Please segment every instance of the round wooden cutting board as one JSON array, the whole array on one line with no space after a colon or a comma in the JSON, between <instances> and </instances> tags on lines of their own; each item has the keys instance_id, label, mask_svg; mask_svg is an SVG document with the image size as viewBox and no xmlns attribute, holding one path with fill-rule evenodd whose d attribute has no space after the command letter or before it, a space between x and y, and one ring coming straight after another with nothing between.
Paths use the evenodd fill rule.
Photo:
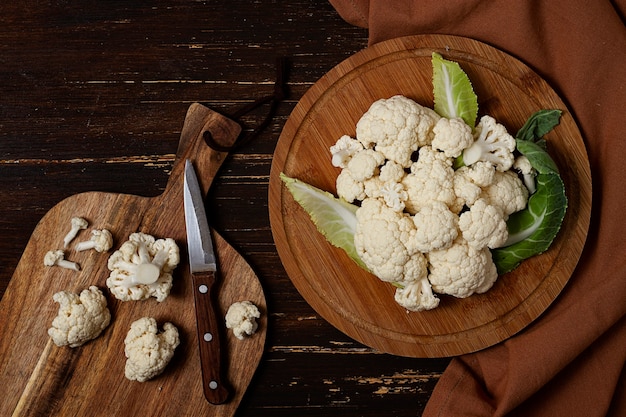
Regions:
<instances>
[{"instance_id":1,"label":"round wooden cutting board","mask_svg":"<svg viewBox=\"0 0 626 417\"><path fill-rule=\"evenodd\" d=\"M271 225L278 252L290 278L300 293L319 314L344 333L362 343L383 352L409 357L442 357L463 354L482 349L502 341L518 332L534 320L552 303L568 281L575 268L583 248L589 225L591 206L591 175L584 143L574 120L564 103L545 81L524 64L508 55L487 45L470 39L439 35L421 35L382 42L354 55L330 71L304 95L287 121L276 148L270 177L269 204ZM471 80L479 100L479 114L491 114L514 134L531 114L541 109L559 109L563 111L560 125L547 135L548 149L558 165L566 186L568 209L561 231L548 251L526 261L511 273L501 276L489 292L464 299L442 296L440 306L434 310L422 312L408 312L394 301L394 287L359 268L343 251L330 245L316 229L308 215L294 200L279 178L281 172L336 194L335 181L340 171L331 164L329 148L343 134L354 136L356 122L375 100L401 94L432 108L432 51L459 63Z\"/></svg>"}]
</instances>

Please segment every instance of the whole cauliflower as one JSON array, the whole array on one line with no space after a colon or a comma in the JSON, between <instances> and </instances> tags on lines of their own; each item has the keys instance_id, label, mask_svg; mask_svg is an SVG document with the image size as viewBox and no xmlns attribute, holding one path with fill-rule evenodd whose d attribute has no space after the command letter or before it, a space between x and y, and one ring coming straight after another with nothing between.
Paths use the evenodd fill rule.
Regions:
<instances>
[{"instance_id":1,"label":"whole cauliflower","mask_svg":"<svg viewBox=\"0 0 626 417\"><path fill-rule=\"evenodd\" d=\"M451 295L460 298L465 298L475 293L483 293L490 289L498 277L497 270L488 248L477 250L468 244L463 238L459 237L450 247L440 250L432 251L427 254L430 273L428 277L434 291L438 293Z\"/></svg>"},{"instance_id":2,"label":"whole cauliflower","mask_svg":"<svg viewBox=\"0 0 626 417\"><path fill-rule=\"evenodd\" d=\"M172 358L175 350L180 342L178 330L173 324L168 322L163 325L163 332L159 332L156 320L150 317L144 317L132 323L130 329L125 338L125 355L127 359L125 366L125 377L130 380L135 380L140 382L144 382L162 373L165 368Z\"/></svg>"},{"instance_id":3,"label":"whole cauliflower","mask_svg":"<svg viewBox=\"0 0 626 417\"><path fill-rule=\"evenodd\" d=\"M390 98L375 101L356 124L356 138L367 148L372 148L384 155L386 159L393 161L405 167L409 167L412 163L411 158L412 153L422 146L429 144L433 138L432 128L441 117L434 110L420 105L414 101L402 95L397 95Z\"/></svg>"},{"instance_id":4,"label":"whole cauliflower","mask_svg":"<svg viewBox=\"0 0 626 417\"><path fill-rule=\"evenodd\" d=\"M255 319L260 318L260 312L256 306L250 301L234 302L229 308L225 316L226 326L228 329L232 329L233 333L239 340L243 340L246 336L250 336L254 334L258 328L258 324Z\"/></svg>"},{"instance_id":5,"label":"whole cauliflower","mask_svg":"<svg viewBox=\"0 0 626 417\"><path fill-rule=\"evenodd\" d=\"M416 231L415 225L410 217L405 213L398 212L387 206L382 200L369 198L363 201L361 207L356 211L357 225L354 240L357 253L369 269L379 278L384 281L391 282L411 281L420 279L427 274L427 264L423 254L416 250L410 243Z\"/></svg>"},{"instance_id":6,"label":"whole cauliflower","mask_svg":"<svg viewBox=\"0 0 626 417\"><path fill-rule=\"evenodd\" d=\"M172 272L180 261L179 248L173 239L156 239L150 235L141 232L131 234L124 244L108 258L108 268L111 272L106 283L112 294L118 299L123 301L136 300L143 300L154 296L160 303L169 295L172 285Z\"/></svg>"},{"instance_id":7,"label":"whole cauliflower","mask_svg":"<svg viewBox=\"0 0 626 417\"><path fill-rule=\"evenodd\" d=\"M78 347L90 340L97 338L105 328L109 325L111 318L106 299L98 287L92 286L82 291L80 295L65 291L58 292L53 295L53 300L59 304L58 316L53 319L51 326L48 330L49 335L57 346L63 346Z\"/></svg>"}]
</instances>

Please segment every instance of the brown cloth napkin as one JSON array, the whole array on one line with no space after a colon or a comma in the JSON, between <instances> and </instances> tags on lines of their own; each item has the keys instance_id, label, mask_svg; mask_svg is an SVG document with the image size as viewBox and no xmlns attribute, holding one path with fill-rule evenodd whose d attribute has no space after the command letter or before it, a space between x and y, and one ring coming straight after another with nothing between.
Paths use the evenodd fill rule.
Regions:
<instances>
[{"instance_id":1,"label":"brown cloth napkin","mask_svg":"<svg viewBox=\"0 0 626 417\"><path fill-rule=\"evenodd\" d=\"M454 358L438 383L426 408L424 416L548 416L553 417L626 416L626 269L626 95L626 0L526 0L330 0L341 16L352 24L369 28L369 44L400 36L431 33L465 36L487 43L525 62L549 83L567 104L583 133L592 169L593 197L592 220L585 248L576 270L564 290L543 315L519 334L491 348Z\"/></svg>"}]
</instances>

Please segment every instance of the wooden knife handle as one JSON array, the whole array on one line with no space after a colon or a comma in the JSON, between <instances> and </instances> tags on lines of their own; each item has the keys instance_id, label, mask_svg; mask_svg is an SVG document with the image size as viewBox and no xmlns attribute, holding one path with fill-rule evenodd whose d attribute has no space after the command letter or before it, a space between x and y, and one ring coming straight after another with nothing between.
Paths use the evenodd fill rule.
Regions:
<instances>
[{"instance_id":1,"label":"wooden knife handle","mask_svg":"<svg viewBox=\"0 0 626 417\"><path fill-rule=\"evenodd\" d=\"M200 358L202 374L204 395L211 404L222 404L229 398L229 391L222 374L222 358L220 339L220 335L223 324L217 313L217 298L213 295L216 281L216 272L212 271L191 273L192 277L196 316Z\"/></svg>"}]
</instances>

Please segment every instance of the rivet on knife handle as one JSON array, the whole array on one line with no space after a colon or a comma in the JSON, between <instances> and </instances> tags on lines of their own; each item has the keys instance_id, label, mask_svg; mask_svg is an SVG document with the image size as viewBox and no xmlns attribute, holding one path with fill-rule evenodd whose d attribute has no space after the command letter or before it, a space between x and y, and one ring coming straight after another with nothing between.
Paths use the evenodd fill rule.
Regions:
<instances>
[{"instance_id":1,"label":"rivet on knife handle","mask_svg":"<svg viewBox=\"0 0 626 417\"><path fill-rule=\"evenodd\" d=\"M214 286L216 282L215 271L192 272L192 280L194 287L194 298L196 306L196 313L200 360L202 369L203 389L206 399L213 404L222 404L228 399L229 391L223 380L221 366L222 360L220 344L220 328L216 313L213 307L217 304L213 298Z\"/></svg>"}]
</instances>

